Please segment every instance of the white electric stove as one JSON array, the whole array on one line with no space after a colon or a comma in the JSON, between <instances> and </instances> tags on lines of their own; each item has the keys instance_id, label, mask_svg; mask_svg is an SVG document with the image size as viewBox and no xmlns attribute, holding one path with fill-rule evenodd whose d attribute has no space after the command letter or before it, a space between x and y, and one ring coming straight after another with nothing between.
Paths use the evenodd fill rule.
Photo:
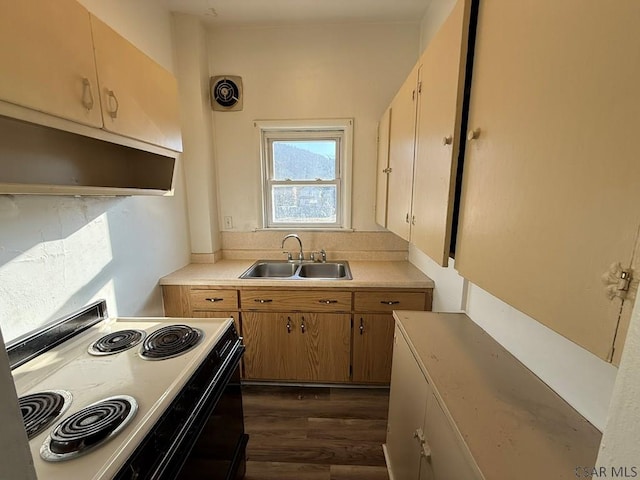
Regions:
<instances>
[{"instance_id":1,"label":"white electric stove","mask_svg":"<svg viewBox=\"0 0 640 480\"><path fill-rule=\"evenodd\" d=\"M63 412L52 423L33 435L29 442L38 479L53 480L75 478L89 480L122 478L131 479L199 478L198 468L214 463L241 471L235 478L241 478L244 470L244 448L247 439L243 429L238 362L244 348L230 319L158 318L105 318L94 325L18 366L12 371L19 399L27 399L36 404L42 402L36 394L50 392L67 406L58 409ZM145 344L157 332L165 330L177 326L198 336L185 351L171 354L166 359L145 358ZM235 425L235 437L230 439L230 443L223 455L218 451L197 446L199 439L206 434L212 437L232 434L228 431L210 432L214 408L226 397L234 398L236 415L220 428L229 429L228 423ZM116 345L116 353L104 354L93 343L102 338L117 344L130 332L139 337L135 346L126 348ZM95 424L109 420L109 416L119 417L124 423L111 432L91 432ZM179 334L168 332L159 339L160 347L182 341ZM75 429L89 430L89 440L68 439L67 434ZM32 406L27 401L21 408L24 416ZM114 403L116 412L107 411ZM231 389L236 389L229 396L224 394ZM232 459L228 451L235 451Z\"/></svg>"}]
</instances>

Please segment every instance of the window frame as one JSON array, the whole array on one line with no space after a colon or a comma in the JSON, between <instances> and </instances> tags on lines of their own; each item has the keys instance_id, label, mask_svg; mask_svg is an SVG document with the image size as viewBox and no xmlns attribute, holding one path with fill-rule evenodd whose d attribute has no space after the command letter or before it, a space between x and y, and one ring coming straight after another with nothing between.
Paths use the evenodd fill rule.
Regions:
<instances>
[{"instance_id":1,"label":"window frame","mask_svg":"<svg viewBox=\"0 0 640 480\"><path fill-rule=\"evenodd\" d=\"M352 158L353 119L325 119L321 120L285 120L255 121L254 124L258 131L260 148L262 197L262 228L272 230L283 229L316 230L343 230L351 228L351 182ZM338 142L336 152L336 174L334 180L273 180L273 170L272 145L274 141L303 141L334 140ZM272 195L273 187L281 185L336 185L336 221L332 223L278 222L273 222L273 214Z\"/></svg>"}]
</instances>

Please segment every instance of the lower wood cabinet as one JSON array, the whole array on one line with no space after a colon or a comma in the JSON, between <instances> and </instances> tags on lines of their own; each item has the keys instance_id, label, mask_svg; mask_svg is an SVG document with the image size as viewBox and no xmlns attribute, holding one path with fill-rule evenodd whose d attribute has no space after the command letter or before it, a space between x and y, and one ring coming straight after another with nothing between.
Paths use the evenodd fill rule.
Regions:
<instances>
[{"instance_id":1,"label":"lower wood cabinet","mask_svg":"<svg viewBox=\"0 0 640 480\"><path fill-rule=\"evenodd\" d=\"M231 317L244 338L246 349L243 359L243 378L247 380L322 383L345 383L379 385L388 385L390 381L393 346L394 321L392 311L397 310L431 310L431 289L370 289L362 290L334 288L320 289L298 288L294 289L223 287L196 285L163 285L165 314L169 316L212 318L217 317Z\"/></svg>"},{"instance_id":2,"label":"lower wood cabinet","mask_svg":"<svg viewBox=\"0 0 640 480\"><path fill-rule=\"evenodd\" d=\"M349 382L351 318L350 314L302 313L243 312L243 334L246 346L244 360L246 380L275 380L317 382Z\"/></svg>"}]
</instances>

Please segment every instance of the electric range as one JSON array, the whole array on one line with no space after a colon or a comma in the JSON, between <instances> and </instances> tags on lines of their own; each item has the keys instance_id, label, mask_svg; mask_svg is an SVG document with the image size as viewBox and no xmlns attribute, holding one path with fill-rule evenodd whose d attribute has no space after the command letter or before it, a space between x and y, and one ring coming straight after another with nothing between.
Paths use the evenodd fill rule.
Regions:
<instances>
[{"instance_id":1,"label":"electric range","mask_svg":"<svg viewBox=\"0 0 640 480\"><path fill-rule=\"evenodd\" d=\"M244 434L238 364L244 348L231 319L106 317L70 336L65 333L59 344L30 358L21 358L12 373L25 419L31 414L32 405L53 401L61 414L44 428L37 417L29 443L38 478L45 480L80 478L88 480L111 479L242 478L244 471L244 450L248 437ZM146 352L188 342L184 351L158 358ZM91 432L95 424L105 423L111 417L119 418L114 432ZM89 440L68 440L74 429L89 429ZM43 400L35 394L52 391L54 400ZM22 345L7 345L10 358ZM170 331L159 337L158 333L179 326L183 333ZM124 348L128 336L133 336L134 345ZM115 346L114 353L104 353L103 347ZM157 345L147 345L155 336ZM217 410L225 410L224 420ZM79 453L75 451L77 442L81 444ZM191 337L185 341L185 332Z\"/></svg>"}]
</instances>

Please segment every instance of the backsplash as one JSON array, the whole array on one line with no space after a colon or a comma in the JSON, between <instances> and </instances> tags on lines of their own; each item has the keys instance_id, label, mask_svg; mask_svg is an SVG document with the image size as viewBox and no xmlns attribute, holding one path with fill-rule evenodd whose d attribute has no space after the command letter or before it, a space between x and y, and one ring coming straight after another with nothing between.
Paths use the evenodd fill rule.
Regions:
<instances>
[{"instance_id":1,"label":"backsplash","mask_svg":"<svg viewBox=\"0 0 640 480\"><path fill-rule=\"evenodd\" d=\"M281 248L282 239L289 233L297 233L302 240L305 257L312 251L317 251L324 249L327 253L327 258L331 260L347 260L402 261L408 259L408 243L390 232L354 232L288 231L276 231L263 230L250 232L222 232L222 250L221 255L224 259L284 259L283 251L290 251L295 252L299 249L297 241L291 239ZM212 256L207 256L210 262ZM216 254L216 261L220 255Z\"/></svg>"}]
</instances>

